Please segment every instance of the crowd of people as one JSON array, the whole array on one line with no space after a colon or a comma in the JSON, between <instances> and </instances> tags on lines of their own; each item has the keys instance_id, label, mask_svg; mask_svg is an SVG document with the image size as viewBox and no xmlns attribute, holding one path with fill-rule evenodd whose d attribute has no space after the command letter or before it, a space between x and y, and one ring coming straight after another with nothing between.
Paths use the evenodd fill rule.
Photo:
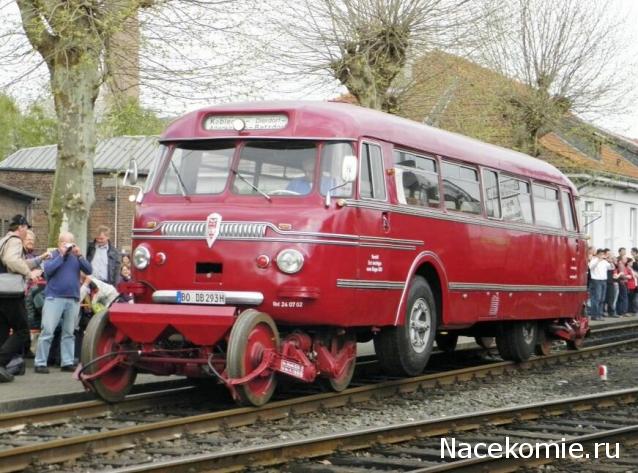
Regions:
<instances>
[{"instance_id":1,"label":"crowd of people","mask_svg":"<svg viewBox=\"0 0 638 473\"><path fill-rule=\"evenodd\" d=\"M613 255L611 250L607 248L594 250L591 246L588 252L588 261L589 279L588 277L589 298L587 302L587 313L592 320L601 320L605 317L616 318L626 316L632 316L638 312L638 248L631 248L631 254L627 255L626 248L622 247L618 249L618 255Z\"/></svg>"},{"instance_id":2,"label":"crowd of people","mask_svg":"<svg viewBox=\"0 0 638 473\"><path fill-rule=\"evenodd\" d=\"M24 374L26 365L23 358L34 357L34 373L48 374L51 363L59 364L61 371L75 372L83 332L91 315L105 309L116 300L132 303L132 296L118 293L116 287L119 282L130 280L130 257L112 245L109 238L110 230L107 226L99 226L95 239L88 246L84 256L72 233L63 231L59 236L57 247L36 255L35 248L36 237L24 215L15 215L10 223L9 233L0 240L0 382L14 381L14 376ZM30 329L40 330L34 354L31 345ZM26 287L15 287L15 280L26 281Z\"/></svg>"}]
</instances>

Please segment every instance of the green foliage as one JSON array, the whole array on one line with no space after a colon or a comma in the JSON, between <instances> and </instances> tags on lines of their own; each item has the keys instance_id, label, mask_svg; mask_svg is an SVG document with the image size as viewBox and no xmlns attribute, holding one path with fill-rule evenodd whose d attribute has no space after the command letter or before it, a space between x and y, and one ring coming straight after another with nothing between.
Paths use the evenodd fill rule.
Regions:
<instances>
[{"instance_id":1,"label":"green foliage","mask_svg":"<svg viewBox=\"0 0 638 473\"><path fill-rule=\"evenodd\" d=\"M23 114L13 99L8 95L0 94L0 161L20 148L31 147L53 144L57 142L57 121L52 115L48 114L43 106L37 103L31 104Z\"/></svg>"},{"instance_id":2,"label":"green foliage","mask_svg":"<svg viewBox=\"0 0 638 473\"><path fill-rule=\"evenodd\" d=\"M109 111L99 125L100 135L103 138L128 135L157 135L161 133L166 126L166 122L160 118L150 110L140 107L137 101L133 100L128 100L122 104L114 105Z\"/></svg>"},{"instance_id":3,"label":"green foliage","mask_svg":"<svg viewBox=\"0 0 638 473\"><path fill-rule=\"evenodd\" d=\"M57 119L46 111L40 104L35 103L30 105L26 112L18 124L18 144L20 148L40 146L54 144L57 142Z\"/></svg>"},{"instance_id":4,"label":"green foliage","mask_svg":"<svg viewBox=\"0 0 638 473\"><path fill-rule=\"evenodd\" d=\"M17 149L16 148L16 135L15 124L18 119L20 112L14 101L7 95L0 94L0 161Z\"/></svg>"}]
</instances>

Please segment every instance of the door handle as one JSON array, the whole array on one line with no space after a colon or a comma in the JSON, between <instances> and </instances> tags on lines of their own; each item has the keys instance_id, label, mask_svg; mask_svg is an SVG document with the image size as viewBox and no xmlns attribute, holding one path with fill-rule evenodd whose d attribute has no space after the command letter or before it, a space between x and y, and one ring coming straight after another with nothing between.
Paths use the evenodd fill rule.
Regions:
<instances>
[{"instance_id":1,"label":"door handle","mask_svg":"<svg viewBox=\"0 0 638 473\"><path fill-rule=\"evenodd\" d=\"M383 231L387 234L390 230L390 223L389 216L388 212L384 211L383 213L382 211L382 223Z\"/></svg>"}]
</instances>

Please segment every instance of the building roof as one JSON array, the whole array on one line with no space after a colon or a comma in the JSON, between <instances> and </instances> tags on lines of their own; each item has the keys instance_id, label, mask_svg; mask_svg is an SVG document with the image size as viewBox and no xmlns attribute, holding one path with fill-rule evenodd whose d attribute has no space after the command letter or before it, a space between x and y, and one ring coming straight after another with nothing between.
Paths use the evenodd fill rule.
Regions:
<instances>
[{"instance_id":1,"label":"building roof","mask_svg":"<svg viewBox=\"0 0 638 473\"><path fill-rule=\"evenodd\" d=\"M0 183L0 193L11 194L15 197L21 200L29 201L29 202L40 198L40 196L24 190L15 187Z\"/></svg>"},{"instance_id":2,"label":"building roof","mask_svg":"<svg viewBox=\"0 0 638 473\"><path fill-rule=\"evenodd\" d=\"M153 136L121 136L99 141L96 150L94 165L94 171L100 173L127 170L130 158L137 158L139 173L144 175L148 172L158 144L157 137ZM20 149L0 162L0 171L31 171L52 172L56 169L57 144L37 147Z\"/></svg>"}]
</instances>

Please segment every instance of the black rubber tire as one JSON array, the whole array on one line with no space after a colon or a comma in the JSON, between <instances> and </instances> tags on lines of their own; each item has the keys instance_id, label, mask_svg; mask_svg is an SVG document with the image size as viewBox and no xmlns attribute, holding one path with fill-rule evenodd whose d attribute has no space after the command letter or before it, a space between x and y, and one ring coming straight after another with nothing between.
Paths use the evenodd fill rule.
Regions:
<instances>
[{"instance_id":1,"label":"black rubber tire","mask_svg":"<svg viewBox=\"0 0 638 473\"><path fill-rule=\"evenodd\" d=\"M415 276L411 281L404 318L400 326L383 328L375 337L374 342L375 350L381 367L387 374L401 376L416 376L421 374L427 363L432 352L437 322L437 313L435 300L429 285L423 277ZM410 317L416 304L425 304L429 313L423 327L426 336L421 351L415 350L411 341Z\"/></svg>"},{"instance_id":2,"label":"black rubber tire","mask_svg":"<svg viewBox=\"0 0 638 473\"><path fill-rule=\"evenodd\" d=\"M252 309L247 309L239 315L232 328L229 336L227 358L227 371L230 378L240 378L246 376L245 353L251 333L262 323L269 327L273 337L272 344L278 351L280 344L279 333L275 324L270 316L262 312ZM276 388L277 382L276 372L272 372L262 393L256 393L251 389L252 383L263 382L262 378L243 385L238 385L234 387L239 395L239 403L243 405L261 406L270 400Z\"/></svg>"},{"instance_id":3,"label":"black rubber tire","mask_svg":"<svg viewBox=\"0 0 638 473\"><path fill-rule=\"evenodd\" d=\"M521 362L527 360L535 351L538 335L538 324L533 321L522 321L518 322L508 323L503 326L502 334L496 337L496 343L500 354L503 359L509 361Z\"/></svg>"},{"instance_id":4,"label":"black rubber tire","mask_svg":"<svg viewBox=\"0 0 638 473\"><path fill-rule=\"evenodd\" d=\"M436 344L438 349L446 353L451 353L455 351L458 341L458 335L451 333L437 333L435 337Z\"/></svg>"},{"instance_id":5,"label":"black rubber tire","mask_svg":"<svg viewBox=\"0 0 638 473\"><path fill-rule=\"evenodd\" d=\"M135 368L131 366L118 366L101 377L90 382L99 397L108 402L118 402L124 399L131 389L134 384L137 374ZM83 339L81 355L81 362L83 366L87 366L91 361L104 353L103 349L99 345L104 344L104 340L108 340L111 334L114 335L116 330L114 326L110 324L107 310L93 315L87 326ZM90 374L98 370L97 364L92 364L84 370L84 374ZM104 363L110 360L105 358Z\"/></svg>"}]
</instances>

